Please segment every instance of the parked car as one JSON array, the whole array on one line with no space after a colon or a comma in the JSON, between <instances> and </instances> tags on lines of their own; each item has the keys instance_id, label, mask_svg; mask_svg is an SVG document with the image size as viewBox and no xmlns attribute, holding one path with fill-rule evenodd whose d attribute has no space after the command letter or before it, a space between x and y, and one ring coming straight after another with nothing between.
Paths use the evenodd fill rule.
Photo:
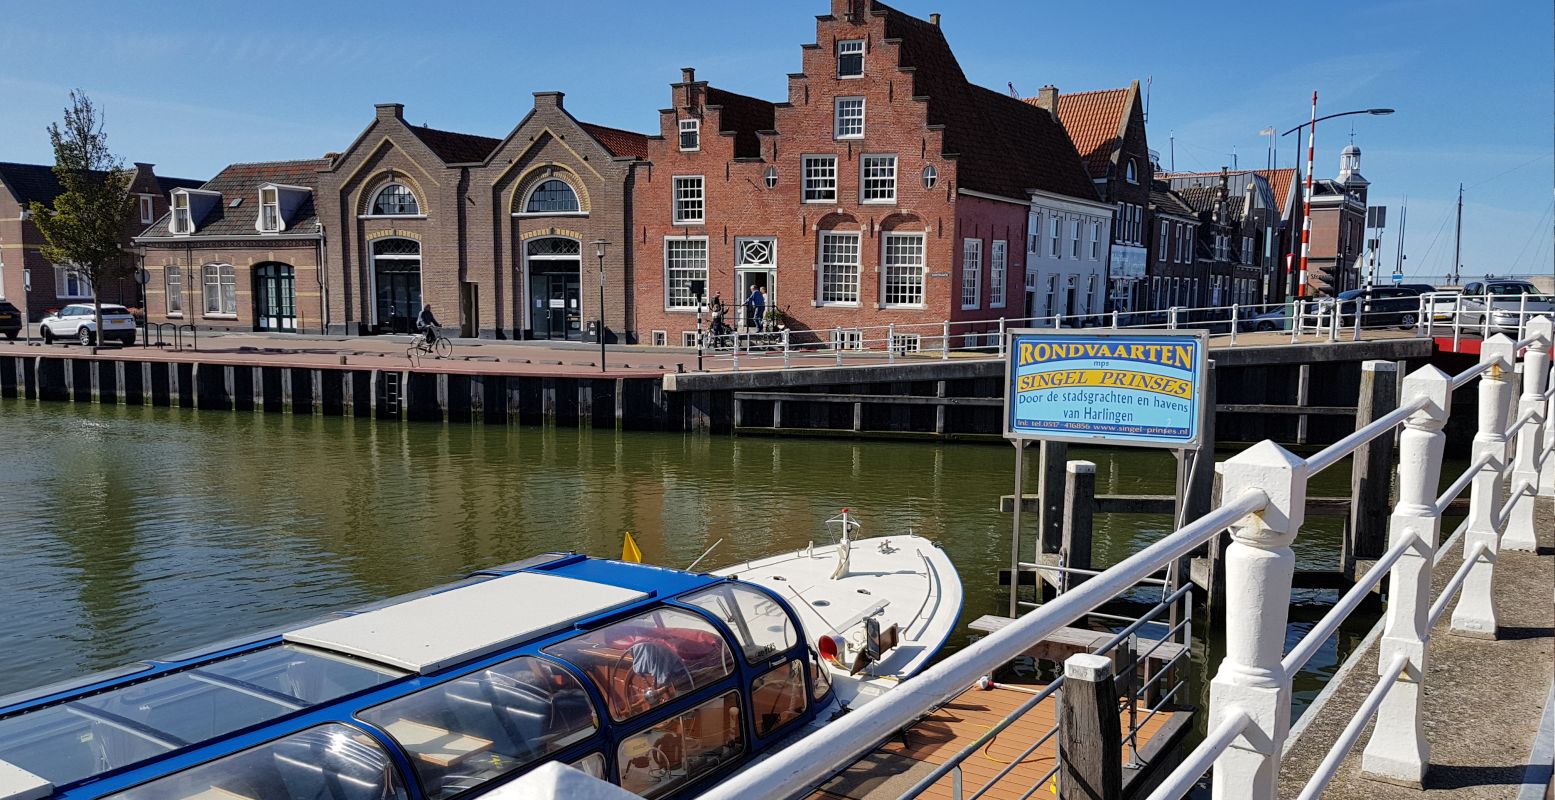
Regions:
<instances>
[{"instance_id":1,"label":"parked car","mask_svg":"<svg viewBox=\"0 0 1555 800\"><path fill-rule=\"evenodd\" d=\"M24 324L22 313L15 305L5 301L0 301L0 333L10 340L15 340L19 336Z\"/></svg>"},{"instance_id":2,"label":"parked car","mask_svg":"<svg viewBox=\"0 0 1555 800\"><path fill-rule=\"evenodd\" d=\"M1458 306L1461 290L1457 288L1449 288L1445 289L1437 289L1428 295L1428 312L1433 321L1451 322L1454 313Z\"/></svg>"},{"instance_id":3,"label":"parked car","mask_svg":"<svg viewBox=\"0 0 1555 800\"><path fill-rule=\"evenodd\" d=\"M40 324L42 338L48 344L57 339L72 338L84 345L93 344L97 338L93 304L69 304L56 313L43 319ZM135 342L136 329L135 320L123 305L101 305L103 330L102 338L130 345Z\"/></svg>"},{"instance_id":4,"label":"parked car","mask_svg":"<svg viewBox=\"0 0 1555 800\"><path fill-rule=\"evenodd\" d=\"M1338 296L1341 328L1355 326L1358 313L1361 327L1396 326L1407 329L1416 327L1420 319L1421 308L1420 291L1402 286L1373 286L1341 292Z\"/></svg>"},{"instance_id":5,"label":"parked car","mask_svg":"<svg viewBox=\"0 0 1555 800\"><path fill-rule=\"evenodd\" d=\"M1272 310L1240 319L1238 325L1239 331L1245 332L1256 331L1289 330L1289 306L1283 306Z\"/></svg>"},{"instance_id":6,"label":"parked car","mask_svg":"<svg viewBox=\"0 0 1555 800\"><path fill-rule=\"evenodd\" d=\"M1460 312L1462 324L1483 329L1488 323L1489 332L1515 335L1520 329L1519 312L1526 311L1530 316L1555 313L1555 301L1550 296L1542 295L1531 282L1503 279L1472 282L1464 286Z\"/></svg>"}]
</instances>

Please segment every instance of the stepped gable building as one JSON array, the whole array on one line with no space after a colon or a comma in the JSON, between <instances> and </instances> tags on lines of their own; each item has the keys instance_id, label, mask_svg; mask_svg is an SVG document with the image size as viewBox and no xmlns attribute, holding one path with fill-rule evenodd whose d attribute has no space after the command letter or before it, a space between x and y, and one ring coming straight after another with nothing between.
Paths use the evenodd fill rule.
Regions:
<instances>
[{"instance_id":1,"label":"stepped gable building","mask_svg":"<svg viewBox=\"0 0 1555 800\"><path fill-rule=\"evenodd\" d=\"M593 240L609 240L605 256L607 337L631 341L631 256L627 201L635 165L646 154L644 135L580 122L565 111L561 92L538 92L529 114L503 139L440 130L406 123L401 104L378 104L374 121L345 151L332 157L318 179L325 227L330 331L350 333L409 333L423 304L428 302L449 333L468 337L580 339L598 314L597 280L584 280L600 271Z\"/></svg>"},{"instance_id":2,"label":"stepped gable building","mask_svg":"<svg viewBox=\"0 0 1555 800\"><path fill-rule=\"evenodd\" d=\"M1137 310L1160 310L1183 304L1178 301L1187 295L1196 281L1207 281L1208 275L1200 272L1200 265L1195 256L1199 218L1197 212L1164 180L1156 180L1152 182L1149 206L1153 244L1147 267L1147 279L1139 284L1132 307Z\"/></svg>"},{"instance_id":3,"label":"stepped gable building","mask_svg":"<svg viewBox=\"0 0 1555 800\"><path fill-rule=\"evenodd\" d=\"M91 286L77 270L45 261L39 248L45 243L26 209L33 200L50 205L63 190L51 165L41 165L0 162L0 298L17 306L32 321L38 321L50 311L71 303L91 300ZM126 263L133 263L133 238L167 211L168 193L175 188L198 187L202 181L158 176L152 164L138 162L133 165L130 190L135 202L126 220L123 239ZM100 300L134 307L142 304L137 282L127 279L101 287ZM26 290L29 275L31 290Z\"/></svg>"},{"instance_id":4,"label":"stepped gable building","mask_svg":"<svg viewBox=\"0 0 1555 800\"><path fill-rule=\"evenodd\" d=\"M1137 79L1125 88L1060 94L1054 85L1044 86L1035 97L1027 98L1026 102L1051 111L1062 123L1080 155L1101 199L1113 207L1112 239L1108 251L1108 266L1112 281L1111 292L1114 306L1125 310L1132 307L1150 263L1148 213L1154 162L1148 145L1144 107Z\"/></svg>"},{"instance_id":5,"label":"stepped gable building","mask_svg":"<svg viewBox=\"0 0 1555 800\"><path fill-rule=\"evenodd\" d=\"M135 239L146 274L146 312L148 321L219 329L318 333L326 330L323 299L327 291L320 269L325 244L317 206L319 171L328 165L327 159L232 164L202 186L174 188L167 196L168 210Z\"/></svg>"},{"instance_id":6,"label":"stepped gable building","mask_svg":"<svg viewBox=\"0 0 1555 800\"><path fill-rule=\"evenodd\" d=\"M1267 204L1272 197L1262 176L1247 174L1234 186L1227 170L1222 170L1213 181L1197 180L1175 191L1195 212L1199 223L1195 250L1196 272L1191 281L1187 301L1177 305L1213 307L1256 303L1260 295L1264 258L1259 249L1264 243L1265 231L1260 231L1259 221L1268 215Z\"/></svg>"},{"instance_id":7,"label":"stepped gable building","mask_svg":"<svg viewBox=\"0 0 1555 800\"><path fill-rule=\"evenodd\" d=\"M607 342L636 342L632 264L636 250L629 221L632 183L647 151L646 135L580 122L565 111L562 92L536 92L533 108L471 173L466 210L470 251L483 254L466 265L482 316L481 330L505 338L588 339L589 325L600 318L599 272L604 271L604 325ZM606 240L603 260L598 259L596 240Z\"/></svg>"},{"instance_id":8,"label":"stepped gable building","mask_svg":"<svg viewBox=\"0 0 1555 800\"><path fill-rule=\"evenodd\" d=\"M1300 198L1301 188L1295 178L1295 169L1285 168L1272 170L1222 170L1227 177L1229 194L1242 200L1231 208L1241 230L1232 242L1239 256L1259 268L1255 295L1258 303L1278 303L1283 301L1291 284L1286 266L1291 263L1291 231L1295 230L1298 249L1301 209ZM1221 171L1161 174L1175 188L1212 185L1220 180Z\"/></svg>"},{"instance_id":9,"label":"stepped gable building","mask_svg":"<svg viewBox=\"0 0 1555 800\"><path fill-rule=\"evenodd\" d=\"M645 341L676 343L693 341L699 290L737 308L732 324L754 325L744 301L754 286L766 288L766 307L803 340L856 343L862 326L897 324L897 347L909 350L941 335L941 320L961 321L954 344L983 343L999 317L1025 317L1025 234L1032 190L1098 203L1094 188L1062 126L1041 109L967 82L935 16L923 21L872 0L833 0L830 13L818 17L815 42L803 47L801 72L790 74L787 100L777 104L718 89L685 69L660 117L660 133L648 141L648 162L634 185L633 224L637 255L638 328Z\"/></svg>"}]
</instances>

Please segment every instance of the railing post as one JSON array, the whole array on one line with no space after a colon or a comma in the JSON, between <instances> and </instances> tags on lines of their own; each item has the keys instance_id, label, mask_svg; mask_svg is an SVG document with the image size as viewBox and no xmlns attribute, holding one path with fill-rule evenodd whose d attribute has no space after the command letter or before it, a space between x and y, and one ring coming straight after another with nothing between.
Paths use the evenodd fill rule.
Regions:
<instances>
[{"instance_id":1,"label":"railing post","mask_svg":"<svg viewBox=\"0 0 1555 800\"><path fill-rule=\"evenodd\" d=\"M895 334L895 327L894 322L887 325L887 339L888 363L894 364L896 359Z\"/></svg>"},{"instance_id":2,"label":"railing post","mask_svg":"<svg viewBox=\"0 0 1555 800\"><path fill-rule=\"evenodd\" d=\"M1464 537L1463 551L1466 558L1472 555L1478 560L1466 577L1452 618L1451 627L1454 633L1481 638L1496 638L1498 621L1494 591L1494 560L1497 554L1504 525L1501 515L1506 489L1506 432L1515 355L1514 342L1499 333L1482 343L1481 360L1494 363L1480 378L1479 395L1479 427L1473 441L1472 455L1476 458L1489 456L1490 462L1472 479L1469 524ZM1474 555L1479 545L1484 547L1483 555Z\"/></svg>"},{"instance_id":3,"label":"railing post","mask_svg":"<svg viewBox=\"0 0 1555 800\"><path fill-rule=\"evenodd\" d=\"M1115 330L1119 328L1119 311L1115 308L1111 313L1111 328Z\"/></svg>"},{"instance_id":4,"label":"railing post","mask_svg":"<svg viewBox=\"0 0 1555 800\"><path fill-rule=\"evenodd\" d=\"M781 332L783 351L783 361L785 369L789 368L791 364L790 344L791 340L790 336L791 332L786 326Z\"/></svg>"},{"instance_id":5,"label":"railing post","mask_svg":"<svg viewBox=\"0 0 1555 800\"><path fill-rule=\"evenodd\" d=\"M942 360L948 360L948 355L950 348L950 324L948 320L942 322Z\"/></svg>"},{"instance_id":6,"label":"railing post","mask_svg":"<svg viewBox=\"0 0 1555 800\"><path fill-rule=\"evenodd\" d=\"M1544 407L1544 433L1538 492L1540 497L1555 497L1555 417L1555 396L1550 396ZM1555 372L1552 372L1547 380L1551 383L1555 383ZM1555 352L1555 345L1552 345L1552 352Z\"/></svg>"},{"instance_id":7,"label":"railing post","mask_svg":"<svg viewBox=\"0 0 1555 800\"><path fill-rule=\"evenodd\" d=\"M1362 772L1393 782L1421 786L1429 761L1429 749L1422 718L1423 683L1427 668L1428 617L1431 604L1432 566L1440 535L1441 518L1435 506L1446 438L1443 428L1451 412L1452 378L1435 367L1426 366L1403 379L1403 396L1406 403L1423 396L1429 403L1406 419L1399 443L1399 501L1389 520L1389 548L1418 537L1419 544L1402 555L1390 572L1385 626L1379 649L1378 672L1385 673L1397 655L1405 655L1410 662L1400 679L1383 700L1377 714L1375 728L1362 756Z\"/></svg>"},{"instance_id":8,"label":"railing post","mask_svg":"<svg viewBox=\"0 0 1555 800\"><path fill-rule=\"evenodd\" d=\"M1536 422L1525 423L1518 433L1515 458L1510 483L1516 493L1509 498L1511 509L1502 543L1507 550L1537 551L1537 535L1534 518L1537 490L1540 478L1538 459L1544 440L1545 426L1549 423L1541 417L1546 413L1543 396L1548 386L1551 342L1553 325L1550 317L1541 317L1528 323L1526 329L1536 340L1527 350L1524 361L1522 393L1516 414L1519 418L1531 414L1540 415Z\"/></svg>"},{"instance_id":9,"label":"railing post","mask_svg":"<svg viewBox=\"0 0 1555 800\"><path fill-rule=\"evenodd\" d=\"M842 330L839 326L835 326L833 342L835 358L835 366L842 366L842 351L843 347L842 334Z\"/></svg>"},{"instance_id":10,"label":"railing post","mask_svg":"<svg viewBox=\"0 0 1555 800\"><path fill-rule=\"evenodd\" d=\"M1172 329L1175 330L1178 326L1177 320L1178 312L1178 306L1173 306L1168 309L1168 329Z\"/></svg>"},{"instance_id":11,"label":"railing post","mask_svg":"<svg viewBox=\"0 0 1555 800\"><path fill-rule=\"evenodd\" d=\"M998 354L999 358L1004 358L1006 354L1006 321L1004 317L1000 317L998 321L998 333L999 337Z\"/></svg>"},{"instance_id":12,"label":"railing post","mask_svg":"<svg viewBox=\"0 0 1555 800\"><path fill-rule=\"evenodd\" d=\"M1115 684L1111 657L1081 652L1065 659L1061 709L1059 720L1060 775L1058 797L1062 800L1120 800L1122 779L1121 725L1117 705L1119 695Z\"/></svg>"},{"instance_id":13,"label":"railing post","mask_svg":"<svg viewBox=\"0 0 1555 800\"><path fill-rule=\"evenodd\" d=\"M1223 471L1223 497L1235 498L1256 489L1268 496L1267 507L1232 524L1232 542L1225 554L1227 609L1225 627L1226 655L1211 682L1209 730L1241 710L1251 722L1214 764L1213 797L1217 800L1273 800L1277 796L1280 759L1290 723L1290 683L1282 664L1295 559L1291 547L1305 515L1308 470L1306 462L1267 439L1228 460Z\"/></svg>"},{"instance_id":14,"label":"railing post","mask_svg":"<svg viewBox=\"0 0 1555 800\"><path fill-rule=\"evenodd\" d=\"M1233 304L1231 308L1230 343L1235 346L1237 339L1237 334L1239 323L1239 316L1240 304Z\"/></svg>"}]
</instances>

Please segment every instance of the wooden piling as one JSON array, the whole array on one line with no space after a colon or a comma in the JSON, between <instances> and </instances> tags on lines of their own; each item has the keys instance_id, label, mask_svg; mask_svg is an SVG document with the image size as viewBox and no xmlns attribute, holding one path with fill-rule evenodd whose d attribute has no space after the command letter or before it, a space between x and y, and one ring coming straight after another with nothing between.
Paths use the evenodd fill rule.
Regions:
<instances>
[{"instance_id":1,"label":"wooden piling","mask_svg":"<svg viewBox=\"0 0 1555 800\"><path fill-rule=\"evenodd\" d=\"M1105 656L1085 653L1071 656L1064 661L1064 682L1062 690L1062 708L1059 721L1060 763L1058 795L1061 800L1120 800L1122 780L1121 726L1118 710L1118 692L1115 686L1111 659Z\"/></svg>"},{"instance_id":2,"label":"wooden piling","mask_svg":"<svg viewBox=\"0 0 1555 800\"><path fill-rule=\"evenodd\" d=\"M1063 500L1066 478L1065 468L1068 448L1068 443L1042 440L1039 449L1039 490L1042 501L1038 511L1039 553L1057 553L1061 546L1064 509Z\"/></svg>"},{"instance_id":3,"label":"wooden piling","mask_svg":"<svg viewBox=\"0 0 1555 800\"><path fill-rule=\"evenodd\" d=\"M1065 554L1064 566L1077 569L1093 569L1093 525L1095 502L1096 466L1094 462L1075 460L1066 463L1061 540L1061 552ZM1065 572L1059 574L1060 590L1066 591L1084 581L1089 576Z\"/></svg>"},{"instance_id":4,"label":"wooden piling","mask_svg":"<svg viewBox=\"0 0 1555 800\"><path fill-rule=\"evenodd\" d=\"M1395 436L1387 435L1374 438L1354 451L1352 458L1351 494L1352 504L1347 535L1342 544L1342 569L1348 579L1352 580L1386 551L1395 447ZM1357 430L1398 408L1399 377L1396 364L1390 361L1371 360L1362 362L1356 424Z\"/></svg>"}]
</instances>

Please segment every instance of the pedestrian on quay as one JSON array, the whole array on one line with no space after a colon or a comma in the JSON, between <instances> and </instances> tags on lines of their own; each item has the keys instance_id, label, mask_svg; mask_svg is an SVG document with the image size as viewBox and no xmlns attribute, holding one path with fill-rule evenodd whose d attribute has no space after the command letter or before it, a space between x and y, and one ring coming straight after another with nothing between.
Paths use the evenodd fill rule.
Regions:
<instances>
[{"instance_id":1,"label":"pedestrian on quay","mask_svg":"<svg viewBox=\"0 0 1555 800\"><path fill-rule=\"evenodd\" d=\"M758 285L750 285L750 295L746 301L757 332L762 332L764 328L764 318L766 303L766 296Z\"/></svg>"}]
</instances>

